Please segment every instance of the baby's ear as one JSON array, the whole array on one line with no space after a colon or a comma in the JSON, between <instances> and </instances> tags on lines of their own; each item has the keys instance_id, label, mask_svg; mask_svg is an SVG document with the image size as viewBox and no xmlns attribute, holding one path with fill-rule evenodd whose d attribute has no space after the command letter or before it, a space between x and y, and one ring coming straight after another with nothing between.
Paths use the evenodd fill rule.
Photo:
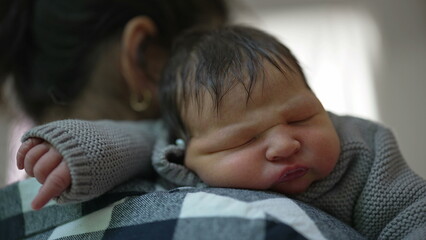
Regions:
<instances>
[{"instance_id":1,"label":"baby's ear","mask_svg":"<svg viewBox=\"0 0 426 240\"><path fill-rule=\"evenodd\" d=\"M146 69L142 68L140 61L141 57L140 49L150 38L154 38L157 34L157 28L152 19L146 16L136 16L127 22L122 35L121 54L121 72L127 83L129 89L136 92L137 94L143 90L149 88L146 85L149 81Z\"/></svg>"}]
</instances>

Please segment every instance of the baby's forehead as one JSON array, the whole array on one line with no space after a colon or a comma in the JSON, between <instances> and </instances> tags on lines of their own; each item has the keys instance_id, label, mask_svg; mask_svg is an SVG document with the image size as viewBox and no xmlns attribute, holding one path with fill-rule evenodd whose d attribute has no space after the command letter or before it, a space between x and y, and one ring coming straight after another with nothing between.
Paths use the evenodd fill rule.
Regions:
<instances>
[{"instance_id":1,"label":"baby's forehead","mask_svg":"<svg viewBox=\"0 0 426 240\"><path fill-rule=\"evenodd\" d=\"M254 63L255 66L250 67L226 68L221 69L222 73L213 76L208 74L200 75L194 73L198 71L193 72L192 76L180 81L182 82L181 86L185 90L180 92L181 97L185 97L190 96L190 100L197 102L202 102L210 99L216 104L223 101L229 95L243 97L247 98L250 97L254 87L269 81L272 78L279 78L284 80L287 78L295 78L292 74L293 70L286 67L275 65L266 60L260 62ZM294 81L293 79L289 80Z\"/></svg>"},{"instance_id":2,"label":"baby's forehead","mask_svg":"<svg viewBox=\"0 0 426 240\"><path fill-rule=\"evenodd\" d=\"M191 130L206 128L216 124L220 122L222 126L227 123L227 119L234 121L240 117L243 118L246 111L261 106L266 106L277 103L277 96L285 100L285 95L289 93L286 89L307 88L301 75L293 71L289 71L283 72L271 64L267 64L264 69L263 74L259 75L251 89L246 85L247 81L238 82L231 86L220 99L218 103L215 102L214 94L206 88L201 91L198 99L192 97L186 105L181 108L182 112L182 118L186 126Z\"/></svg>"}]
</instances>

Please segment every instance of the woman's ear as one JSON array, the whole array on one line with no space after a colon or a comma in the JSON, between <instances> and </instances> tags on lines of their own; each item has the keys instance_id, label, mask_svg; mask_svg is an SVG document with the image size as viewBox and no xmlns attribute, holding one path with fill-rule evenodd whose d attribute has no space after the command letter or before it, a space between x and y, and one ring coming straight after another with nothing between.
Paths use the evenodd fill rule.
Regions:
<instances>
[{"instance_id":1,"label":"woman's ear","mask_svg":"<svg viewBox=\"0 0 426 240\"><path fill-rule=\"evenodd\" d=\"M149 82L148 75L145 69L142 68L139 55L141 46L150 38L155 37L157 33L157 29L155 23L149 17L143 16L136 16L129 21L126 25L123 32L122 39L121 62L121 70L122 74L126 81L128 86L131 91L139 92L148 87Z\"/></svg>"}]
</instances>

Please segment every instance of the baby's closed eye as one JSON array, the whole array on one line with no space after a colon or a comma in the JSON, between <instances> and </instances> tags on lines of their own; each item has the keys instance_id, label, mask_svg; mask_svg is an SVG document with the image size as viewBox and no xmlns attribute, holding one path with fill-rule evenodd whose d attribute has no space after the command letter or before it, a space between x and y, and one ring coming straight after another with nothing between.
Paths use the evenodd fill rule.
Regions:
<instances>
[{"instance_id":1,"label":"baby's closed eye","mask_svg":"<svg viewBox=\"0 0 426 240\"><path fill-rule=\"evenodd\" d=\"M253 136L255 137L244 138L246 139L241 139L238 144L237 144L233 147L232 147L233 149L238 148L244 147L249 145L257 140L257 136Z\"/></svg>"},{"instance_id":2,"label":"baby's closed eye","mask_svg":"<svg viewBox=\"0 0 426 240\"><path fill-rule=\"evenodd\" d=\"M303 115L292 118L287 122L287 124L292 125L300 125L305 124L309 122L314 119L317 115L317 113L310 113L308 114L303 114Z\"/></svg>"}]
</instances>

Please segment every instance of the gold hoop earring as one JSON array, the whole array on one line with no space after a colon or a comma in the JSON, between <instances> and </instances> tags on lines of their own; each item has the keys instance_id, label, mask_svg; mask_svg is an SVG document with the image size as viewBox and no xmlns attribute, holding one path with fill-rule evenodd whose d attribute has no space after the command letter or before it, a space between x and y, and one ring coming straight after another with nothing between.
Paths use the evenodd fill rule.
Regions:
<instances>
[{"instance_id":1,"label":"gold hoop earring","mask_svg":"<svg viewBox=\"0 0 426 240\"><path fill-rule=\"evenodd\" d=\"M130 98L130 105L133 110L137 112L142 112L148 109L151 103L152 97L152 95L150 91L148 90L143 90L139 95L134 92L131 93Z\"/></svg>"}]
</instances>

